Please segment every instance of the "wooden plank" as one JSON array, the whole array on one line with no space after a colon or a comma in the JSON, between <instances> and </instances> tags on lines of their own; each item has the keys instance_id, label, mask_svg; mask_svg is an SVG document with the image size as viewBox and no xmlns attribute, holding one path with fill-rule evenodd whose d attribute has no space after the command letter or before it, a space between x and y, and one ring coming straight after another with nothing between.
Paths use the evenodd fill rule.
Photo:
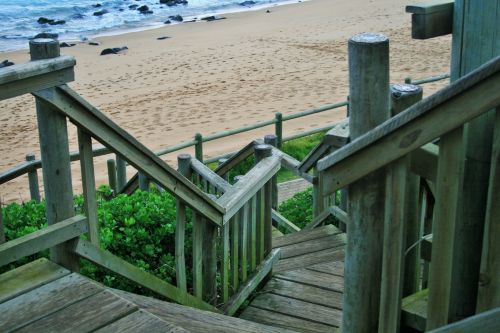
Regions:
<instances>
[{"instance_id":1,"label":"wooden plank","mask_svg":"<svg viewBox=\"0 0 500 333\"><path fill-rule=\"evenodd\" d=\"M450 1L438 7L441 10L434 9L430 12L422 13L423 14L417 13L412 14L412 39L427 39L445 35L451 34L453 30L453 5L454 1ZM407 6L406 11L411 12L411 8L415 6ZM429 9L433 7L428 7Z\"/></svg>"},{"instance_id":2,"label":"wooden plank","mask_svg":"<svg viewBox=\"0 0 500 333\"><path fill-rule=\"evenodd\" d=\"M80 129L78 129L78 142L79 148L82 183L82 188L84 199L84 211L87 217L89 229L88 233L90 242L98 247L100 246L99 227L97 212L97 203L95 178L91 136Z\"/></svg>"},{"instance_id":3,"label":"wooden plank","mask_svg":"<svg viewBox=\"0 0 500 333\"><path fill-rule=\"evenodd\" d=\"M233 168L238 164L250 156L254 154L254 146L259 143L252 141L239 151L230 157L223 163L217 166L217 168L213 171L221 177L225 175Z\"/></svg>"},{"instance_id":4,"label":"wooden plank","mask_svg":"<svg viewBox=\"0 0 500 333\"><path fill-rule=\"evenodd\" d=\"M156 316L143 310L140 310L130 314L94 332L99 333L110 333L119 332L124 333L128 332L133 333L137 332L160 333L189 332L173 324L167 323Z\"/></svg>"},{"instance_id":5,"label":"wooden plank","mask_svg":"<svg viewBox=\"0 0 500 333\"><path fill-rule=\"evenodd\" d=\"M326 155L329 151L331 147L330 145L324 143L324 137L321 142L312 149L304 159L297 167L297 169L301 172L306 173L312 169L315 165L317 161Z\"/></svg>"},{"instance_id":6,"label":"wooden plank","mask_svg":"<svg viewBox=\"0 0 500 333\"><path fill-rule=\"evenodd\" d=\"M276 248L294 244L328 236L340 234L342 232L332 225L328 225L323 227L310 230L303 230L299 232L291 234L286 235L282 237L278 237L273 239L273 248Z\"/></svg>"},{"instance_id":7,"label":"wooden plank","mask_svg":"<svg viewBox=\"0 0 500 333\"><path fill-rule=\"evenodd\" d=\"M257 207L257 197L254 195L250 201L251 207L251 213L250 236L250 250L249 248L250 256L250 267L251 271L254 271L257 265L257 214L258 216Z\"/></svg>"},{"instance_id":8,"label":"wooden plank","mask_svg":"<svg viewBox=\"0 0 500 333\"><path fill-rule=\"evenodd\" d=\"M202 219L197 213L193 213L193 230L192 228L193 236L192 262L193 284L193 292L195 296L201 300L203 293L203 275L202 271L203 243L203 239L204 227Z\"/></svg>"},{"instance_id":9,"label":"wooden plank","mask_svg":"<svg viewBox=\"0 0 500 333\"><path fill-rule=\"evenodd\" d=\"M434 222L432 228L433 239L432 260L430 265L428 313L426 330L433 329L447 324L449 319L450 298L452 286L452 267L455 236L455 228L460 204L458 200L462 189L464 152L463 129L459 128L441 138L440 145L440 153L436 186L437 192L434 217Z\"/></svg>"},{"instance_id":10,"label":"wooden plank","mask_svg":"<svg viewBox=\"0 0 500 333\"><path fill-rule=\"evenodd\" d=\"M342 261L334 261L330 262L322 263L311 266L310 265L307 269L339 276L344 276L344 262Z\"/></svg>"},{"instance_id":11,"label":"wooden plank","mask_svg":"<svg viewBox=\"0 0 500 333\"><path fill-rule=\"evenodd\" d=\"M325 250L309 253L304 255L281 260L277 263L273 269L275 273L307 267L311 265L328 261L344 260L345 253L343 248L331 248Z\"/></svg>"},{"instance_id":12,"label":"wooden plank","mask_svg":"<svg viewBox=\"0 0 500 333\"><path fill-rule=\"evenodd\" d=\"M368 133L354 140L348 145L327 156L318 162L318 169L325 172L325 194L330 194L352 182L408 153L446 133L458 127L464 123L500 104L500 92L496 88L500 83L500 55L498 57L431 96L414 105L397 116L390 119Z\"/></svg>"},{"instance_id":13,"label":"wooden plank","mask_svg":"<svg viewBox=\"0 0 500 333\"><path fill-rule=\"evenodd\" d=\"M247 299L250 295L259 285L263 280L272 270L274 264L279 260L280 256L280 249L273 249L263 262L260 263L255 272L248 281L244 283L238 293L231 298L223 308L223 312L227 315L232 316Z\"/></svg>"},{"instance_id":14,"label":"wooden plank","mask_svg":"<svg viewBox=\"0 0 500 333\"><path fill-rule=\"evenodd\" d=\"M412 152L411 157L411 171L416 174L432 182L436 181L437 170L439 151L439 146L435 144L431 143L425 145L418 149Z\"/></svg>"},{"instance_id":15,"label":"wooden plank","mask_svg":"<svg viewBox=\"0 0 500 333\"><path fill-rule=\"evenodd\" d=\"M87 220L85 216L79 215L57 223L56 223L45 228L26 235L0 245L0 266L7 264L20 259L26 256L34 254L72 239L79 236L88 230Z\"/></svg>"},{"instance_id":16,"label":"wooden plank","mask_svg":"<svg viewBox=\"0 0 500 333\"><path fill-rule=\"evenodd\" d=\"M248 258L249 240L249 236L248 238L250 220L251 216L250 215L251 204L252 203L248 202L242 209L240 222L241 222L240 228L241 232L240 253L241 278L243 285L247 281L248 275Z\"/></svg>"},{"instance_id":17,"label":"wooden plank","mask_svg":"<svg viewBox=\"0 0 500 333\"><path fill-rule=\"evenodd\" d=\"M427 313L428 293L428 289L424 289L412 295L405 297L402 301L402 313L401 317L403 326L407 326L420 331L425 331Z\"/></svg>"},{"instance_id":18,"label":"wooden plank","mask_svg":"<svg viewBox=\"0 0 500 333\"><path fill-rule=\"evenodd\" d=\"M429 14L441 11L453 11L454 0L432 0L430 1L426 1L424 2L406 6L406 13L423 14Z\"/></svg>"},{"instance_id":19,"label":"wooden plank","mask_svg":"<svg viewBox=\"0 0 500 333\"><path fill-rule=\"evenodd\" d=\"M272 211L272 215L273 221L274 221L280 226L284 228L289 232L294 232L302 230L278 212L277 211L273 209Z\"/></svg>"},{"instance_id":20,"label":"wooden plank","mask_svg":"<svg viewBox=\"0 0 500 333\"><path fill-rule=\"evenodd\" d=\"M429 332L430 333L448 333L471 332L498 332L500 329L500 308L496 308L491 310L465 319L461 321L445 326Z\"/></svg>"},{"instance_id":21,"label":"wooden plank","mask_svg":"<svg viewBox=\"0 0 500 333\"><path fill-rule=\"evenodd\" d=\"M272 278L266 285L262 291L275 294L304 301L310 303L338 309L342 309L343 293L323 289L300 283L276 278Z\"/></svg>"},{"instance_id":22,"label":"wooden plank","mask_svg":"<svg viewBox=\"0 0 500 333\"><path fill-rule=\"evenodd\" d=\"M223 193L227 192L232 186L228 182L213 171L204 164L196 159L191 159L191 166L194 172L198 174L210 184L216 187L215 188Z\"/></svg>"},{"instance_id":23,"label":"wooden plank","mask_svg":"<svg viewBox=\"0 0 500 333\"><path fill-rule=\"evenodd\" d=\"M63 55L56 58L44 59L32 61L23 64L19 64L2 68L0 71L0 85L11 83L16 81L41 75L68 68L72 69L76 64L75 57Z\"/></svg>"},{"instance_id":24,"label":"wooden plank","mask_svg":"<svg viewBox=\"0 0 500 333\"><path fill-rule=\"evenodd\" d=\"M225 208L226 212L224 216L224 222L226 222L247 202L279 171L280 167L281 157L278 155L273 155L272 157L266 158L261 161L256 165L233 186L233 188L217 199L216 203Z\"/></svg>"},{"instance_id":25,"label":"wooden plank","mask_svg":"<svg viewBox=\"0 0 500 333\"><path fill-rule=\"evenodd\" d=\"M282 154L281 166L286 169L290 171L295 175L302 178L312 184L314 181L313 176L307 173L303 172L298 169L300 162L291 156L273 147L273 152L280 153Z\"/></svg>"},{"instance_id":26,"label":"wooden plank","mask_svg":"<svg viewBox=\"0 0 500 333\"><path fill-rule=\"evenodd\" d=\"M97 248L87 241L79 240L75 249L75 253L84 258L100 266L108 269L115 273L128 279L142 286L174 301L198 308L217 312L217 309L206 303L188 294L184 294L180 289L142 270L120 258L115 256L109 252Z\"/></svg>"},{"instance_id":27,"label":"wooden plank","mask_svg":"<svg viewBox=\"0 0 500 333\"><path fill-rule=\"evenodd\" d=\"M90 296L98 293L104 289L91 281L74 273L51 282L31 291L5 302L0 305L0 313L2 313L2 330L8 332L17 329L48 315Z\"/></svg>"},{"instance_id":28,"label":"wooden plank","mask_svg":"<svg viewBox=\"0 0 500 333\"><path fill-rule=\"evenodd\" d=\"M288 330L264 325L220 314L198 310L193 308L165 302L152 298L134 294L118 290L112 290L118 295L133 302L143 309L157 316L161 319L179 326L191 332L208 333L216 332L227 333L234 333L238 332L247 333L267 333L292 332Z\"/></svg>"},{"instance_id":29,"label":"wooden plank","mask_svg":"<svg viewBox=\"0 0 500 333\"><path fill-rule=\"evenodd\" d=\"M307 241L280 247L282 251L282 258L285 259L292 257L303 255L309 253L316 252L330 248L334 248L344 246L346 242L346 234L338 234L336 235L332 235Z\"/></svg>"},{"instance_id":30,"label":"wooden plank","mask_svg":"<svg viewBox=\"0 0 500 333\"><path fill-rule=\"evenodd\" d=\"M239 280L240 282L239 273L239 251L240 247L239 243L240 239L240 230L239 232L240 224L240 220L241 216L238 212L230 222L231 228L231 264L232 280L231 282L233 293L236 293L239 288Z\"/></svg>"},{"instance_id":31,"label":"wooden plank","mask_svg":"<svg viewBox=\"0 0 500 333\"><path fill-rule=\"evenodd\" d=\"M16 332L55 332L66 333L89 332L99 328L138 310L137 306L123 299L108 291L104 291L81 300L62 309L21 328Z\"/></svg>"},{"instance_id":32,"label":"wooden plank","mask_svg":"<svg viewBox=\"0 0 500 333\"><path fill-rule=\"evenodd\" d=\"M295 299L267 293L268 294L262 294L256 297L252 302L252 306L260 309L279 313L327 325L334 327L339 327L341 323L342 313L340 310L306 302Z\"/></svg>"},{"instance_id":33,"label":"wooden plank","mask_svg":"<svg viewBox=\"0 0 500 333\"><path fill-rule=\"evenodd\" d=\"M4 273L0 275L0 303L5 302L15 297L70 274L70 271L44 258L39 259L17 268Z\"/></svg>"},{"instance_id":34,"label":"wooden plank","mask_svg":"<svg viewBox=\"0 0 500 333\"><path fill-rule=\"evenodd\" d=\"M328 209L326 209L321 212L321 213L314 217L312 221L303 228L304 232L306 230L311 230L317 227L323 223L331 214L330 210Z\"/></svg>"},{"instance_id":35,"label":"wooden plank","mask_svg":"<svg viewBox=\"0 0 500 333\"><path fill-rule=\"evenodd\" d=\"M226 224L226 225L222 227L222 252L221 269L222 299L222 303L226 303L229 298L229 293L230 271L230 265L232 261L230 255L230 224Z\"/></svg>"},{"instance_id":36,"label":"wooden plank","mask_svg":"<svg viewBox=\"0 0 500 333\"><path fill-rule=\"evenodd\" d=\"M149 177L176 196L181 198L187 205L217 224L222 224L222 215L225 210L212 200L205 194L138 141L78 95L67 86L60 87L39 91L34 94L40 99L51 105L64 114L80 127L84 129L103 144L119 154L137 169L141 170Z\"/></svg>"},{"instance_id":37,"label":"wooden plank","mask_svg":"<svg viewBox=\"0 0 500 333\"><path fill-rule=\"evenodd\" d=\"M276 278L287 280L321 288L332 291L339 292L344 292L344 277L337 276L325 273L304 269L282 272L275 274Z\"/></svg>"},{"instance_id":38,"label":"wooden plank","mask_svg":"<svg viewBox=\"0 0 500 333\"><path fill-rule=\"evenodd\" d=\"M178 199L176 201L176 218L175 241L175 251L176 273L176 278L177 286L183 293L187 293L187 282L186 269L185 246L185 231L187 222L186 217L186 208L184 204Z\"/></svg>"},{"instance_id":39,"label":"wooden plank","mask_svg":"<svg viewBox=\"0 0 500 333\"><path fill-rule=\"evenodd\" d=\"M304 319L302 319L276 312L264 310L249 305L241 315L240 318L255 322L273 326L296 330L297 332L312 333L323 333L332 331L332 327L328 325L323 324Z\"/></svg>"},{"instance_id":40,"label":"wooden plank","mask_svg":"<svg viewBox=\"0 0 500 333\"><path fill-rule=\"evenodd\" d=\"M215 305L217 301L217 246L218 228L216 225L209 223L204 217L202 220L204 225L203 238L203 249L202 262L203 268L202 272L203 278L203 297L207 303Z\"/></svg>"}]
</instances>

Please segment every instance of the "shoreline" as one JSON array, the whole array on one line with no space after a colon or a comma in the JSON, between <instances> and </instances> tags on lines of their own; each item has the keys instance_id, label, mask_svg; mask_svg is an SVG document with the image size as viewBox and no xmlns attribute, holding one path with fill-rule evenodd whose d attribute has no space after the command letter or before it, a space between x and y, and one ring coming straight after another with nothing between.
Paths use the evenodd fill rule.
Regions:
<instances>
[{"instance_id":1,"label":"shoreline","mask_svg":"<svg viewBox=\"0 0 500 333\"><path fill-rule=\"evenodd\" d=\"M271 8L271 13L266 13L266 9L228 14L224 20L194 24L180 24L126 34L96 38L100 46L81 44L60 50L62 54L74 56L77 62L75 69L76 80L69 85L86 99L150 149L154 151L193 139L196 132L206 135L271 119L278 111L285 115L345 100L348 94L347 39L354 34L367 31L378 31L387 34L391 41L391 83L402 83L407 76L422 78L448 72L451 40L448 36L422 41L412 40L410 31L411 17L403 11L409 0L383 0L368 4L363 0L315 0ZM25 155L32 152L39 156L38 134L33 97L25 96L0 102L0 123L2 130L0 141L0 172L24 161ZM273 126L253 131L204 144L205 156L214 156L239 149L253 139L274 131ZM345 108L284 123L284 136L323 126L345 118ZM6 202L29 198L26 176L0 186L0 199ZM106 157L95 159L96 181L98 185L106 183ZM9 53L2 57L18 63L28 62L29 54L24 50ZM126 46L130 49L122 54L99 56L101 49ZM81 190L79 164L72 163L75 194ZM70 150L77 150L76 130L73 125L68 125ZM426 96L445 84L441 82L425 85L424 92ZM175 164L177 154L163 157L170 165ZM163 36L172 37L165 40L156 40ZM177 152L194 153L189 149Z\"/></svg>"}]
</instances>

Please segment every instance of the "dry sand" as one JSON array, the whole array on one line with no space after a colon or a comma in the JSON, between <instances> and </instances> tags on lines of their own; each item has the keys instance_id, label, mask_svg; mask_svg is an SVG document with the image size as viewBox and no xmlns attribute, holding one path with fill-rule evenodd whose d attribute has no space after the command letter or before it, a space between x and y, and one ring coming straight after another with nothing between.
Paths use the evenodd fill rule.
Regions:
<instances>
[{"instance_id":1,"label":"dry sand","mask_svg":"<svg viewBox=\"0 0 500 333\"><path fill-rule=\"evenodd\" d=\"M84 44L62 49L62 53L77 57L76 82L69 85L152 150L166 147L192 138L197 131L205 135L273 118L276 112L288 114L344 100L348 94L347 39L357 33L371 31L381 32L389 36L391 45L391 82L400 83L408 76L422 78L448 72L451 40L449 36L422 41L412 40L410 35L411 19L403 10L412 0L313 0L308 2L270 8L271 14L263 10L225 15L228 19L213 22L189 23L115 36L96 38L102 45L92 46ZM33 98L27 96L0 102L0 172L23 161L26 154L32 152L39 156L38 136ZM269 127L205 144L205 156L214 156L237 149L257 137L273 132L273 128ZM345 117L345 108L285 123L284 132L288 135L334 122ZM3 201L28 200L27 176L0 186L0 196ZM8 59L18 63L29 61L27 50L0 55L0 59ZM99 184L106 183L105 158L97 158L96 163L96 179ZM100 51L107 47L119 47L126 45L129 49L125 54L99 56ZM75 193L80 189L79 164L73 163ZM71 150L76 150L76 129L69 125ZM442 86L444 82L425 85L424 91L427 95ZM168 162L175 161L175 154L165 157ZM156 40L162 36L172 37L165 40Z\"/></svg>"}]
</instances>

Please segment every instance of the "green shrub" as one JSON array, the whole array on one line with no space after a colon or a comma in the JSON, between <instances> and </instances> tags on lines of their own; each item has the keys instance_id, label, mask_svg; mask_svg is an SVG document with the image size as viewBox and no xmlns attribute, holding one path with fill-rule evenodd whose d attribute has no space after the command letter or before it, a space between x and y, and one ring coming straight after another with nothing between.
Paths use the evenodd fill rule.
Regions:
<instances>
[{"instance_id":1,"label":"green shrub","mask_svg":"<svg viewBox=\"0 0 500 333\"><path fill-rule=\"evenodd\" d=\"M278 210L282 215L297 226L302 229L306 225L312 221L312 212L313 204L312 191L312 187L302 192L297 193L291 198L285 201L279 205Z\"/></svg>"}]
</instances>

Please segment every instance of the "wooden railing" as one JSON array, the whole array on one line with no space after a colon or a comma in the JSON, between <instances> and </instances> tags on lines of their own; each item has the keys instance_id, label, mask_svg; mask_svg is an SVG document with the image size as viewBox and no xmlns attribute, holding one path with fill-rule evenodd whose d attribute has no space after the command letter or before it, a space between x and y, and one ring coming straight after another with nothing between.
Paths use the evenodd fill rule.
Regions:
<instances>
[{"instance_id":1,"label":"wooden railing","mask_svg":"<svg viewBox=\"0 0 500 333\"><path fill-rule=\"evenodd\" d=\"M74 58L59 56L59 46L55 40L35 40L29 43L33 61L27 64L12 66L6 71L0 71L1 100L31 92L36 98L42 157L48 228L36 232L0 245L0 265L4 265L47 248L51 249L51 259L74 271L79 271L79 258L86 259L178 303L213 311L222 311L232 315L251 293L271 271L273 265L279 258L279 250L271 250L272 189L274 177L280 167L282 156L266 144L255 146L256 165L236 183L231 185L199 161L184 155L179 156L179 171L175 170L81 97L65 84L73 79ZM100 248L92 144L94 139L174 196L177 201L175 247L176 287L136 267L111 253ZM85 217L74 217L73 197L66 123L68 118L77 128L83 190ZM193 227L193 262L187 262L185 253L186 243L187 210L191 211ZM193 286L187 286L187 266L192 266ZM88 233L88 241L78 237L83 233ZM218 284L218 274L222 277Z\"/></svg>"}]
</instances>

